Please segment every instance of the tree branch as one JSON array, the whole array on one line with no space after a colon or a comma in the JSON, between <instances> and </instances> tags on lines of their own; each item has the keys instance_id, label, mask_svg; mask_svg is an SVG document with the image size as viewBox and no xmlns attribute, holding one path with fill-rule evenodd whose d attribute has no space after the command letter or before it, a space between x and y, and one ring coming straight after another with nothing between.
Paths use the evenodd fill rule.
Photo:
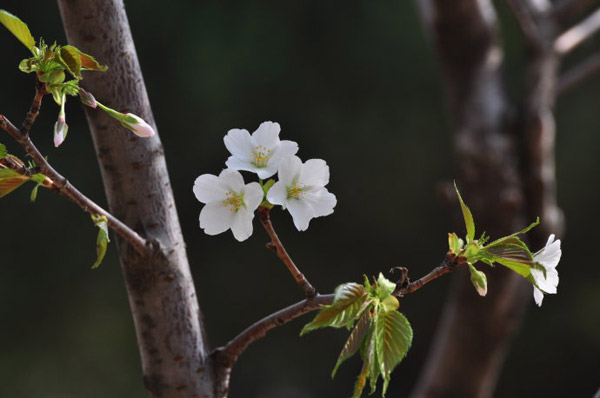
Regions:
<instances>
[{"instance_id":1,"label":"tree branch","mask_svg":"<svg viewBox=\"0 0 600 398\"><path fill-rule=\"evenodd\" d=\"M530 45L535 45L539 42L540 31L531 9L528 4L522 0L506 0L509 6L513 12L526 38Z\"/></svg>"},{"instance_id":2,"label":"tree branch","mask_svg":"<svg viewBox=\"0 0 600 398\"><path fill-rule=\"evenodd\" d=\"M39 151L32 141L27 133L32 126L39 111L41 103L41 99L44 95L42 91L36 89L36 95L30 110L27 115L21 130L17 129L10 121L0 114L0 127L4 130L18 143L23 147L26 152L34 161L39 168L41 173L45 175L52 180L54 190L61 195L75 203L85 211L92 215L102 215L106 217L108 221L108 226L120 236L131 244L139 254L145 254L148 250L148 242L137 233L84 195L74 187L60 174L51 166Z\"/></svg>"},{"instance_id":3,"label":"tree branch","mask_svg":"<svg viewBox=\"0 0 600 398\"><path fill-rule=\"evenodd\" d=\"M558 54L563 55L569 53L585 40L589 38L594 34L600 30L600 9L598 9L581 22L560 35L554 42L554 49Z\"/></svg>"},{"instance_id":4,"label":"tree branch","mask_svg":"<svg viewBox=\"0 0 600 398\"><path fill-rule=\"evenodd\" d=\"M270 217L270 209L265 207L259 207L259 216L262 224L272 241L266 247L273 250L286 266L294 278L296 282L305 294L308 299L312 298L317 294L316 290L299 270L285 249L274 229Z\"/></svg>"},{"instance_id":5,"label":"tree branch","mask_svg":"<svg viewBox=\"0 0 600 398\"><path fill-rule=\"evenodd\" d=\"M579 13L583 11L586 7L592 4L598 0L562 0L555 5L552 9L551 14L554 19L558 22L563 23L575 16Z\"/></svg>"},{"instance_id":6,"label":"tree branch","mask_svg":"<svg viewBox=\"0 0 600 398\"><path fill-rule=\"evenodd\" d=\"M600 73L600 54L595 54L576 66L565 72L559 77L556 90L558 96L570 90L595 74Z\"/></svg>"},{"instance_id":7,"label":"tree branch","mask_svg":"<svg viewBox=\"0 0 600 398\"><path fill-rule=\"evenodd\" d=\"M229 386L229 381L232 368L239 357L252 343L263 338L269 330L283 325L305 314L319 309L333 302L335 294L323 295L317 294L311 298L308 298L269 315L254 323L239 334L224 346L214 350L212 354L215 359L215 364L217 371L217 379L219 384L217 388L217 398L227 397ZM454 270L460 265L464 263L464 259L448 253L441 264L429 273L415 282L409 283L407 269L402 267L403 277L398 283L398 289L392 294L401 297L414 292L418 290L428 283L441 276Z\"/></svg>"}]
</instances>

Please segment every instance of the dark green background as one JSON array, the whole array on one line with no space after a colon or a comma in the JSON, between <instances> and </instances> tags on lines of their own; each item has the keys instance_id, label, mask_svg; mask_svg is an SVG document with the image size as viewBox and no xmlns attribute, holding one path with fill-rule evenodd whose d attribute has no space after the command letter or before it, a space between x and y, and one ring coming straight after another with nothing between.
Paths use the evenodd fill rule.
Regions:
<instances>
[{"instance_id":1,"label":"dark green background","mask_svg":"<svg viewBox=\"0 0 600 398\"><path fill-rule=\"evenodd\" d=\"M197 225L200 207L191 190L195 178L202 173L219 174L228 155L221 139L231 127L253 130L265 119L281 123L281 137L299 142L301 158L324 158L332 168L329 188L339 199L332 216L314 220L306 233L294 230L289 214L275 210L274 222L291 255L321 292L331 292L337 284L406 265L414 278L427 272L444 257L450 214L459 211L458 205L446 208L436 195L438 184L454 179L449 117L444 105L440 69L412 2L400 1L190 1L128 1L127 6L138 53L166 155L210 343L214 347L221 345L256 319L302 298L299 289L273 254L263 248L267 238L256 222L253 236L240 245L229 232L213 238L203 234ZM36 204L28 203L29 185L0 200L0 397L145 397L131 318L114 244L101 268L92 272L96 231L87 213L52 193L41 190ZM557 166L559 203L566 213L568 230L563 242L559 295L547 297L541 310L532 304L499 380L496 397L540 397L591 396L600 386L600 268L598 264L600 169L600 79L596 78L561 98L557 105ZM247 351L233 369L231 397L348 397L361 362L349 359L332 382L329 375L347 332L328 329L299 338L298 332L308 316L274 331ZM104 206L106 202L89 132L78 100L67 103L68 139L58 151L52 147L52 128L59 108L47 97L32 136L53 165L81 190ZM428 350L452 278L446 276L403 300L401 308L413 325L415 336L410 354L394 373L388 396L405 396L413 386ZM0 29L0 113L19 124L33 96L33 79L16 68L28 51L5 30ZM2 0L0 5L28 23L34 36L66 43L55 2ZM520 31L502 2L498 2L503 39L507 49L506 70L513 97L519 95L523 53ZM566 61L570 65L600 45L598 38L587 43ZM23 155L5 133L0 139L14 154Z\"/></svg>"}]
</instances>

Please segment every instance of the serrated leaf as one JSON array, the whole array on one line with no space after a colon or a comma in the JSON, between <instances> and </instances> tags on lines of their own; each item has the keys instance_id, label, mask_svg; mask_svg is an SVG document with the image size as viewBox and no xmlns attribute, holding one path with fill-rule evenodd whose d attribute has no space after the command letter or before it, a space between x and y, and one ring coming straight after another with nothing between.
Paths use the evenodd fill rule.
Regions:
<instances>
[{"instance_id":1,"label":"serrated leaf","mask_svg":"<svg viewBox=\"0 0 600 398\"><path fill-rule=\"evenodd\" d=\"M503 265L517 273L525 278L529 278L531 274L531 266L529 265L518 262L500 258L496 258L495 261Z\"/></svg>"},{"instance_id":2,"label":"serrated leaf","mask_svg":"<svg viewBox=\"0 0 600 398\"><path fill-rule=\"evenodd\" d=\"M96 243L97 255L97 261L93 264L92 269L97 268L102 262L107 250L107 245L110 241L108 231L108 221L106 216L100 215L92 215L92 219L94 223L99 229Z\"/></svg>"},{"instance_id":3,"label":"serrated leaf","mask_svg":"<svg viewBox=\"0 0 600 398\"><path fill-rule=\"evenodd\" d=\"M0 22L20 41L30 50L35 46L35 40L31 34L29 29L27 25L16 16L6 11L7 10L0 9Z\"/></svg>"},{"instance_id":4,"label":"serrated leaf","mask_svg":"<svg viewBox=\"0 0 600 398\"><path fill-rule=\"evenodd\" d=\"M375 288L375 293L377 297L381 300L383 300L390 296L394 291L396 287L396 284L390 281L384 277L382 273L379 273L378 279Z\"/></svg>"},{"instance_id":5,"label":"serrated leaf","mask_svg":"<svg viewBox=\"0 0 600 398\"><path fill-rule=\"evenodd\" d=\"M4 197L22 185L29 180L29 177L20 174L13 170L6 168L0 168L0 198Z\"/></svg>"},{"instance_id":6,"label":"serrated leaf","mask_svg":"<svg viewBox=\"0 0 600 398\"><path fill-rule=\"evenodd\" d=\"M102 71L106 71L108 68L108 66L104 66L99 64L94 57L93 57L78 50L80 56L82 69L85 70Z\"/></svg>"},{"instance_id":7,"label":"serrated leaf","mask_svg":"<svg viewBox=\"0 0 600 398\"><path fill-rule=\"evenodd\" d=\"M81 72L82 62L79 50L72 46L68 45L60 48L58 52L60 57L59 59L65 67L75 78L80 79L81 77Z\"/></svg>"},{"instance_id":8,"label":"serrated leaf","mask_svg":"<svg viewBox=\"0 0 600 398\"><path fill-rule=\"evenodd\" d=\"M338 359L331 375L332 379L334 377L340 365L347 359L353 356L360 348L365 337L371 326L371 318L369 313L365 313L359 320L353 329L342 350L339 355Z\"/></svg>"},{"instance_id":9,"label":"serrated leaf","mask_svg":"<svg viewBox=\"0 0 600 398\"><path fill-rule=\"evenodd\" d=\"M460 203L464 219L467 232L467 239L468 243L474 239L475 233L475 227L473 217L470 210L463 200L457 187L456 182L454 182L454 186Z\"/></svg>"},{"instance_id":10,"label":"serrated leaf","mask_svg":"<svg viewBox=\"0 0 600 398\"><path fill-rule=\"evenodd\" d=\"M352 398L360 398L360 397L365 386L369 375L369 362L365 361L361 370L361 371L356 380L353 393Z\"/></svg>"},{"instance_id":11,"label":"serrated leaf","mask_svg":"<svg viewBox=\"0 0 600 398\"><path fill-rule=\"evenodd\" d=\"M504 241L500 244L491 247L489 246L482 250L496 257L498 257L513 261L529 264L533 264L533 256L526 244L516 237L513 237Z\"/></svg>"},{"instance_id":12,"label":"serrated leaf","mask_svg":"<svg viewBox=\"0 0 600 398\"><path fill-rule=\"evenodd\" d=\"M486 248L493 247L497 245L501 244L510 239L518 236L524 234L539 224L540 222L538 217L535 222L531 223L531 224L520 231L504 237L498 239L492 242L486 246Z\"/></svg>"},{"instance_id":13,"label":"serrated leaf","mask_svg":"<svg viewBox=\"0 0 600 398\"><path fill-rule=\"evenodd\" d=\"M6 146L2 144L0 144L0 160L8 155L8 152Z\"/></svg>"},{"instance_id":14,"label":"serrated leaf","mask_svg":"<svg viewBox=\"0 0 600 398\"><path fill-rule=\"evenodd\" d=\"M407 319L402 314L397 311L378 311L375 322L375 331L374 336L377 362L379 366L379 371L384 381L382 396L385 396L391 373L396 366L405 356L411 346L413 335L412 329Z\"/></svg>"},{"instance_id":15,"label":"serrated leaf","mask_svg":"<svg viewBox=\"0 0 600 398\"><path fill-rule=\"evenodd\" d=\"M354 322L356 318L363 309L363 304L367 298L367 293L363 285L355 283L347 283L336 287L334 300L331 305L323 307L312 322L304 326L300 334L301 336L313 330L324 327L331 327L338 328L344 326L349 326Z\"/></svg>"}]
</instances>

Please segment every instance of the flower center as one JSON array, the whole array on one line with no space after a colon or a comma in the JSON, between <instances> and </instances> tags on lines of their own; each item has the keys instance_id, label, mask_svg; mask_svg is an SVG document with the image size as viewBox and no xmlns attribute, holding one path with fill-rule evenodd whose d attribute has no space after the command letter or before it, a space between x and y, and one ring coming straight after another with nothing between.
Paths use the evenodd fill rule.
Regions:
<instances>
[{"instance_id":1,"label":"flower center","mask_svg":"<svg viewBox=\"0 0 600 398\"><path fill-rule=\"evenodd\" d=\"M272 150L265 147L261 145L255 147L252 151L252 164L258 168L262 168L266 167L268 162L271 157Z\"/></svg>"},{"instance_id":2,"label":"flower center","mask_svg":"<svg viewBox=\"0 0 600 398\"><path fill-rule=\"evenodd\" d=\"M236 212L241 208L239 207L245 206L245 204L243 200L243 194L238 194L234 192L226 192L226 198L222 201L222 205L227 208L232 212Z\"/></svg>"},{"instance_id":3,"label":"flower center","mask_svg":"<svg viewBox=\"0 0 600 398\"><path fill-rule=\"evenodd\" d=\"M294 199L300 199L304 192L307 188L305 185L300 183L296 181L295 180L291 186L287 188L287 198L289 199L293 198Z\"/></svg>"}]
</instances>

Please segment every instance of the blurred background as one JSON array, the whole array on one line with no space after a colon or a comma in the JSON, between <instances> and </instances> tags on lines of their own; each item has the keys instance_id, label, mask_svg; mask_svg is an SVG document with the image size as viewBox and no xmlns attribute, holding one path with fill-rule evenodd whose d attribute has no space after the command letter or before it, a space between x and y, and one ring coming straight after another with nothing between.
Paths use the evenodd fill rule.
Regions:
<instances>
[{"instance_id":1,"label":"blurred background","mask_svg":"<svg viewBox=\"0 0 600 398\"><path fill-rule=\"evenodd\" d=\"M130 0L127 5L133 35L166 155L192 269L211 347L222 345L255 320L303 298L300 291L277 257L263 247L268 237L256 221L253 237L239 244L230 232L210 238L197 227L201 205L192 194L193 181L202 173L219 174L228 155L221 139L231 127L253 131L266 119L281 123L281 138L299 142L301 159L324 158L332 169L329 190L339 197L334 215L313 220L307 232L295 231L289 214L274 210L274 224L292 257L321 293L331 292L338 284L406 265L415 279L439 264L445 253L452 214L459 211L458 205L447 206L437 195L439 184L454 179L449 116L445 108L439 66L412 2L383 0L375 2L261 1L252 2L179 0L174 2ZM100 269L94 270L96 230L87 214L55 194L41 189L36 203L29 203L31 183L0 200L0 397L145 397L134 331L114 243ZM559 294L545 298L543 308L531 305L499 380L496 397L591 397L600 385L600 269L594 247L600 242L600 155L600 76L561 97L556 107L558 199L568 221L560 270ZM333 381L328 377L347 334L344 330L325 330L298 337L301 326L312 318L308 315L272 332L249 348L233 369L231 397L348 397L361 364L357 357L345 362ZM68 139L58 151L52 144L52 130L59 108L48 96L31 136L57 170L96 202L106 206L97 162L81 105L74 99L67 104ZM414 346L392 377L388 397L403 397L410 391L425 360L452 277L443 277L402 301L401 308L414 327ZM32 76L21 73L16 66L29 52L3 27L0 31L0 112L18 125L27 111L34 92ZM54 2L2 0L0 6L27 22L35 38L66 43L57 6ZM502 2L497 2L506 54L506 74L513 94L517 96L524 49L518 26ZM566 60L569 65L600 46L598 37L587 42ZM18 157L24 154L4 133L0 139Z\"/></svg>"}]
</instances>

